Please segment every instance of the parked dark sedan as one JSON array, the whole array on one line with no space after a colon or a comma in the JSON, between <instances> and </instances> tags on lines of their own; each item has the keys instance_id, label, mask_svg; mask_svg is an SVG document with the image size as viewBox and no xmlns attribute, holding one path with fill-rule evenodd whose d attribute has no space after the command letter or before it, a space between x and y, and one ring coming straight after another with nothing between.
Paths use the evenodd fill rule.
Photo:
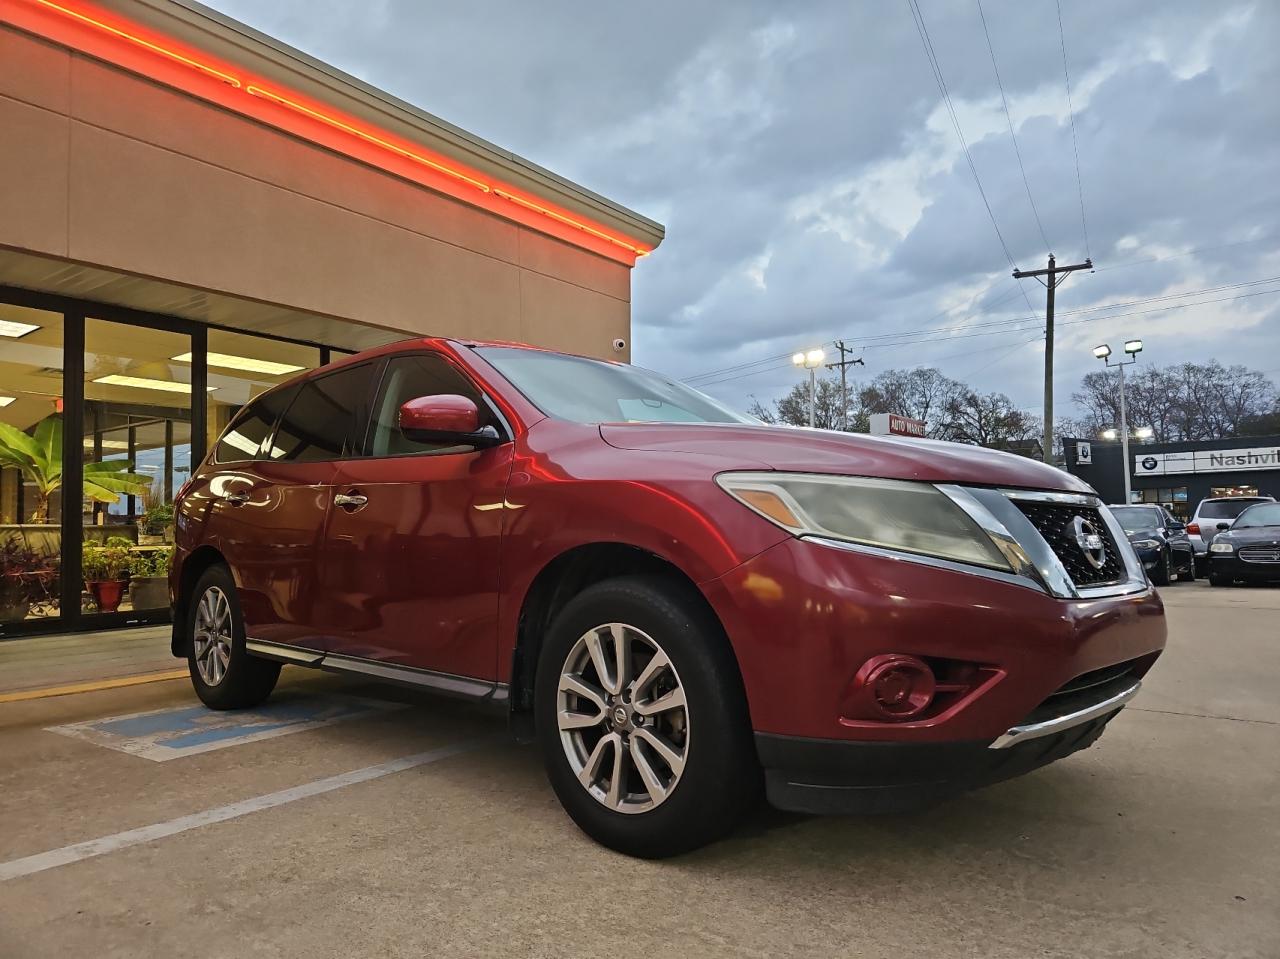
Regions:
<instances>
[{"instance_id":1,"label":"parked dark sedan","mask_svg":"<svg viewBox=\"0 0 1280 959\"><path fill-rule=\"evenodd\" d=\"M1255 582L1280 580L1280 503L1262 503L1250 507L1241 513L1230 527L1216 536L1210 544L1210 583L1216 586L1225 586L1237 581Z\"/></svg>"},{"instance_id":2,"label":"parked dark sedan","mask_svg":"<svg viewBox=\"0 0 1280 959\"><path fill-rule=\"evenodd\" d=\"M1168 585L1176 575L1178 580L1194 581L1196 574L1194 550L1185 526L1159 505L1111 506L1113 514L1121 524L1151 580L1157 586Z\"/></svg>"}]
</instances>

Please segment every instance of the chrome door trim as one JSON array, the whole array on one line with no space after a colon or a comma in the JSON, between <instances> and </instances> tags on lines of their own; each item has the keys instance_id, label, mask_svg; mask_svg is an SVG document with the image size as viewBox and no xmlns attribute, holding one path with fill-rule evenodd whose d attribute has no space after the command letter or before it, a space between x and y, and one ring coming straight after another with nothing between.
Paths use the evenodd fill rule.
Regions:
<instances>
[{"instance_id":1,"label":"chrome door trim","mask_svg":"<svg viewBox=\"0 0 1280 959\"><path fill-rule=\"evenodd\" d=\"M507 702L509 693L507 684L466 677L437 671L405 666L299 647L260 639L247 638L246 651L252 655L291 664L351 675L365 676L382 681L431 690L445 695L500 704Z\"/></svg>"},{"instance_id":2,"label":"chrome door trim","mask_svg":"<svg viewBox=\"0 0 1280 959\"><path fill-rule=\"evenodd\" d=\"M257 657L266 658L286 663L307 666L316 666L325 657L322 651L250 638L246 638L245 646L246 652Z\"/></svg>"},{"instance_id":3,"label":"chrome door trim","mask_svg":"<svg viewBox=\"0 0 1280 959\"><path fill-rule=\"evenodd\" d=\"M1089 707L1048 720L1037 723L1031 723L1012 727L990 744L989 749L1004 749L1022 742L1054 734L1069 729L1118 710L1134 698L1141 686L1141 681L1137 681L1130 687L1125 690Z\"/></svg>"}]
</instances>

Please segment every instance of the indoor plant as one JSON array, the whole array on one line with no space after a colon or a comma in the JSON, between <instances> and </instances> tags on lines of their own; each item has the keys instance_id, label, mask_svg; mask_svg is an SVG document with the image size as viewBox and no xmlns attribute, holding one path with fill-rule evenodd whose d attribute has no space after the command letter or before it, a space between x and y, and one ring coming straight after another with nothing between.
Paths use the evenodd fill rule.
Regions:
<instances>
[{"instance_id":1,"label":"indoor plant","mask_svg":"<svg viewBox=\"0 0 1280 959\"><path fill-rule=\"evenodd\" d=\"M168 607L170 603L168 588L168 574L172 553L171 549L154 550L133 552L129 561L129 594L133 610L156 609Z\"/></svg>"},{"instance_id":2,"label":"indoor plant","mask_svg":"<svg viewBox=\"0 0 1280 959\"><path fill-rule=\"evenodd\" d=\"M138 521L139 545L155 545L169 541L174 514L173 505L168 503L158 503L148 507Z\"/></svg>"},{"instance_id":3,"label":"indoor plant","mask_svg":"<svg viewBox=\"0 0 1280 959\"><path fill-rule=\"evenodd\" d=\"M14 621L26 618L33 601L41 598L45 594L41 587L48 578L57 575L47 558L32 550L19 536L7 536L0 544L0 621Z\"/></svg>"},{"instance_id":4,"label":"indoor plant","mask_svg":"<svg viewBox=\"0 0 1280 959\"><path fill-rule=\"evenodd\" d=\"M62 461L62 416L52 415L40 421L31 435L0 421L0 466L11 466L21 471L25 478L35 489L35 507L30 518L32 524L47 524L50 496L63 484ZM141 495L150 489L151 478L129 471L132 464L119 460L82 464L83 495L98 502L113 503L123 494Z\"/></svg>"},{"instance_id":5,"label":"indoor plant","mask_svg":"<svg viewBox=\"0 0 1280 959\"><path fill-rule=\"evenodd\" d=\"M86 585L100 612L116 612L122 599L130 560L130 541L122 537L109 537L104 545L84 544L82 551L82 571Z\"/></svg>"}]
</instances>

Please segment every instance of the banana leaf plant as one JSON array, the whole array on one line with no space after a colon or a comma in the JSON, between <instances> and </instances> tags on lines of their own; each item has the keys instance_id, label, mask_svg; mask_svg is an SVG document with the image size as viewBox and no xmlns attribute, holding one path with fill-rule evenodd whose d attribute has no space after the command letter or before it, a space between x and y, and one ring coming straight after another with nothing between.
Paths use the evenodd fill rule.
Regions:
<instances>
[{"instance_id":1,"label":"banana leaf plant","mask_svg":"<svg viewBox=\"0 0 1280 959\"><path fill-rule=\"evenodd\" d=\"M10 466L19 469L36 490L36 503L29 522L36 524L47 524L50 497L63 484L62 465L62 420L60 416L49 416L40 422L30 435L8 424L0 423L0 466ZM151 478L130 471L132 464L124 461L84 463L82 473L84 495L98 502L113 503L122 495L139 495L150 490Z\"/></svg>"}]
</instances>

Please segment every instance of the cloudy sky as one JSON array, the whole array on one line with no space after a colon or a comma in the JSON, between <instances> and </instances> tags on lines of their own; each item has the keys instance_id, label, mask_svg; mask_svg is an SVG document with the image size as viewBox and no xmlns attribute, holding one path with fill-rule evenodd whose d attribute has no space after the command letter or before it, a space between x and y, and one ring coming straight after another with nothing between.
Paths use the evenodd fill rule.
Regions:
<instances>
[{"instance_id":1,"label":"cloudy sky","mask_svg":"<svg viewBox=\"0 0 1280 959\"><path fill-rule=\"evenodd\" d=\"M634 361L685 378L706 390L739 405L780 395L798 379L786 356L838 337L860 349L868 376L886 368L932 365L981 389L1001 389L1026 410L1040 412L1044 290L1034 281L1015 282L932 72L907 0L805 2L651 0L643 5L555 0L423 4L414 0L211 0L218 9L666 224L667 240L634 273ZM1084 205L1083 222L1054 0L984 0L983 9L1042 236L1024 184L975 0L920 0L920 8L962 132L1009 255L1023 270L1043 267L1048 246L1064 264L1092 255L1098 271L1073 275L1058 291L1058 402L1061 415L1098 342L1144 337L1143 363L1214 359L1280 372L1280 3L1112 0L1062 6Z\"/></svg>"}]
</instances>

